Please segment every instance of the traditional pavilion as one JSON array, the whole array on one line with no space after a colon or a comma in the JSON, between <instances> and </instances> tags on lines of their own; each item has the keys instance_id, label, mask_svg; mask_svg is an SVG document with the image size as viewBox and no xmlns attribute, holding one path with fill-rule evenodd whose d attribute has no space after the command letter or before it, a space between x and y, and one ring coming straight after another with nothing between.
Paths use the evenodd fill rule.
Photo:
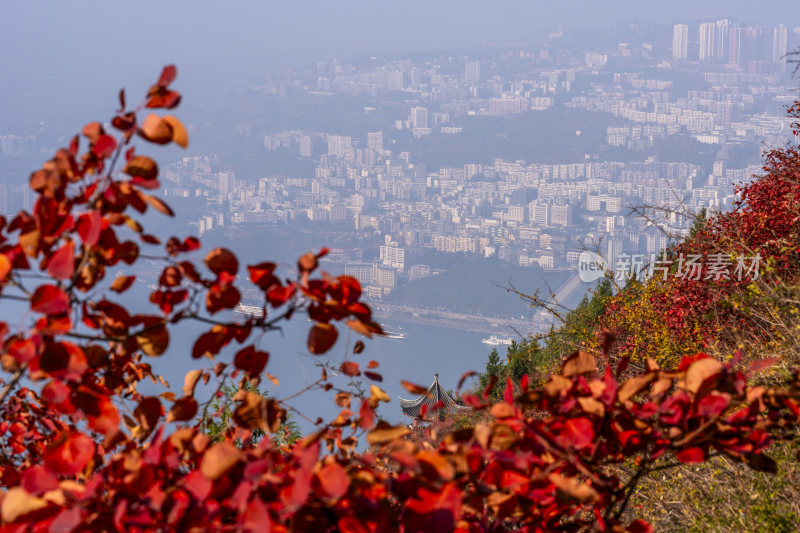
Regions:
<instances>
[{"instance_id":1,"label":"traditional pavilion","mask_svg":"<svg viewBox=\"0 0 800 533\"><path fill-rule=\"evenodd\" d=\"M439 421L444 421L447 415L451 415L460 412L470 411L469 407L460 405L452 397L440 384L438 378L438 373L436 373L432 384L427 391L414 400L399 398L402 411L405 415L415 418L421 418L421 414L423 406L427 406L425 415L422 419L431 420L435 413L438 413L438 417Z\"/></svg>"}]
</instances>

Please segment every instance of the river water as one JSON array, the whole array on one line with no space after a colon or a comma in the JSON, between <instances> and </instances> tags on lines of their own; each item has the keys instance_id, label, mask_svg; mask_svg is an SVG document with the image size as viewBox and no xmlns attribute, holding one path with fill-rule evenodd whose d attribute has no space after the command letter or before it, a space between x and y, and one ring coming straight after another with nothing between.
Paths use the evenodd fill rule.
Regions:
<instances>
[{"instance_id":1,"label":"river water","mask_svg":"<svg viewBox=\"0 0 800 533\"><path fill-rule=\"evenodd\" d=\"M387 323L387 330L402 334L404 338L382 338L364 339L366 349L359 355L352 354L352 346L361 336L344 327L339 327L340 338L330 352L322 356L313 356L304 346L310 324L302 315L297 315L291 322L285 323L283 332L272 332L262 335L256 345L271 354L266 371L278 377L280 384L276 386L265 378L260 388L276 398L284 398L294 394L318 379L321 373L320 364L327 362L337 367L345 358L357 362L364 371L372 359L380 364L374 371L382 375L383 382L372 382L363 378L365 384L376 383L391 397L391 402L380 405L379 414L390 422L408 421L400 411L398 396L410 397L400 383L404 379L426 387L431 384L436 372L444 388L454 390L462 374L471 370L482 371L492 347L480 341L488 335L479 333L419 324ZM169 351L161 357L150 359L155 371L167 379L172 390L179 394L185 373L199 365L211 367L215 363L206 359L192 360L190 355L193 339L205 329L203 327L182 327L178 337L174 337ZM319 416L328 419L337 415L339 408L333 403L333 392L309 391L289 401L292 406L312 420ZM305 433L313 429L314 424L297 413L292 416ZM329 378L336 387L345 387L350 378L329 372ZM213 383L198 387L197 398L207 398L212 393ZM227 348L216 360L230 362L238 345ZM163 387L143 383L142 392L151 393L163 392ZM498 346L500 353L505 355L505 346ZM469 380L465 387L471 386L475 382Z\"/></svg>"}]
</instances>

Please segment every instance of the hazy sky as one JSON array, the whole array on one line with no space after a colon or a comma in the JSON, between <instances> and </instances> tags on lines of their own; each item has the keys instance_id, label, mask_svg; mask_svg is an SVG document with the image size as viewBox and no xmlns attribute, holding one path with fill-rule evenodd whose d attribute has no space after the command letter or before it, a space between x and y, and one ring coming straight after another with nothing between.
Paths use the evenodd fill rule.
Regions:
<instances>
[{"instance_id":1,"label":"hazy sky","mask_svg":"<svg viewBox=\"0 0 800 533\"><path fill-rule=\"evenodd\" d=\"M4 0L0 6L0 132L22 121L47 120L60 104L72 105L73 110L97 101L98 96L114 95L119 87L141 88L153 79L162 65L174 61L180 68L180 87L199 98L217 94L282 66L347 55L450 48L536 39L560 26L566 28L628 21L663 22L725 16L758 23L773 23L781 19L789 26L799 25L798 0L741 1L737 0L547 0L483 0L406 0L399 2L376 0L247 1L165 0L76 0L70 1Z\"/></svg>"}]
</instances>

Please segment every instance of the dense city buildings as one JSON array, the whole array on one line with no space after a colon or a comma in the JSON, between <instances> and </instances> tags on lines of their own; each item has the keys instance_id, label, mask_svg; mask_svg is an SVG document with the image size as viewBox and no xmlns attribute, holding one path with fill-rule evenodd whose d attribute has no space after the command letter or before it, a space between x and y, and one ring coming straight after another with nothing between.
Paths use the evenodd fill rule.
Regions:
<instances>
[{"instance_id":1,"label":"dense city buildings","mask_svg":"<svg viewBox=\"0 0 800 533\"><path fill-rule=\"evenodd\" d=\"M287 98L314 103L317 113L346 100L356 114L312 127L288 120L281 129L268 122L236 124L237 131L273 157L295 164L277 172L266 165L257 178L243 177L235 162L220 163L225 154L196 153L161 168L166 197L199 200L204 209L190 221L200 234L220 228L235 232L273 225L315 226L365 238L371 244L359 250L337 249L333 256L345 272L362 280L370 299L386 299L400 286L440 273L427 259L432 254L467 253L545 272L574 270L582 250L597 250L611 265L627 254L654 255L689 231L697 211L729 209L736 199L735 187L759 171L761 151L790 141L793 132L784 108L796 98L796 83L787 67L787 53L800 43L800 28L752 26L725 19L676 24L648 31L619 30L620 40L589 48L569 45L569 37L558 33L539 43L485 49L471 54L418 54L408 57L372 57L367 60L321 62L312 67L269 77L251 93L280 102ZM0 135L0 157L16 157L41 147L31 135ZM1 185L0 208L9 213L31 202L22 185Z\"/></svg>"},{"instance_id":2,"label":"dense city buildings","mask_svg":"<svg viewBox=\"0 0 800 533\"><path fill-rule=\"evenodd\" d=\"M480 57L429 57L419 60L398 58L362 65L336 61L318 64L314 70L274 79L260 90L273 94L304 93L368 97L371 101L408 102L381 131L363 131L360 138L334 131L291 130L264 134L265 150L288 150L315 163L315 172L307 175L268 175L256 183L237 180L233 172L214 170L205 157L189 157L167 168L167 195L207 197L209 213L194 223L201 232L225 225L240 227L252 224L321 223L344 232L364 231L380 236L383 244L355 259L343 252L345 271L361 280L373 299L385 298L400 283L435 274L429 266L413 260L425 250L495 257L518 266L573 270L581 249L596 248L612 264L625 254L655 254L687 232L700 209L725 210L735 201L735 187L759 171L759 149L787 142L792 132L782 107L794 99L794 88L785 72L790 29L782 25L769 28L744 26L725 19L673 26L672 47L659 50L651 43L620 43L616 48L561 52L553 59L554 45L504 50ZM560 161L511 160L480 153L458 165L428 166L413 150L443 139L457 139L480 125L481 117L512 117L541 112L567 113L574 109L607 121L598 150ZM689 146L710 148L711 157L706 164L658 149L678 139ZM688 87L681 77L693 72L699 88ZM750 159L730 155L749 149Z\"/></svg>"}]
</instances>

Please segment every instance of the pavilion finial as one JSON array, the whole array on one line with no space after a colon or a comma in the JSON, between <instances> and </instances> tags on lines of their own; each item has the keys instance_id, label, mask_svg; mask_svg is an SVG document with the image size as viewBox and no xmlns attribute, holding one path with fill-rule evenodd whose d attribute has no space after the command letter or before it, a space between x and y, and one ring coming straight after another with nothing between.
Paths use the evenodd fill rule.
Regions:
<instances>
[{"instance_id":1,"label":"pavilion finial","mask_svg":"<svg viewBox=\"0 0 800 533\"><path fill-rule=\"evenodd\" d=\"M438 373L435 373L435 381L439 382L438 381Z\"/></svg>"}]
</instances>

